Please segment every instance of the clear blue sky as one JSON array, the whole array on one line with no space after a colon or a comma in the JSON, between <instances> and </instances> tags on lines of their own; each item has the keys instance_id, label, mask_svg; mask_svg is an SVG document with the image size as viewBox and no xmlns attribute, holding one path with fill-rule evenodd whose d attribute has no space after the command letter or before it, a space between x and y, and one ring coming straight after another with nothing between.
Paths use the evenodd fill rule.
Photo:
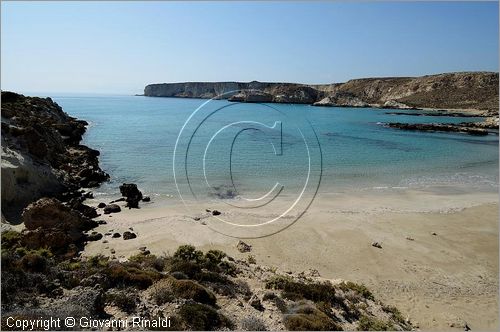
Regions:
<instances>
[{"instance_id":1,"label":"clear blue sky","mask_svg":"<svg viewBox=\"0 0 500 332\"><path fill-rule=\"evenodd\" d=\"M481 3L449 2L380 3L300 2L217 2L107 2L103 3L55 2L3 2L2 7L1 88L17 91L63 92L141 93L145 84L159 82L194 81L281 81L311 83L341 82L353 78L381 76L409 76L456 71L498 71L498 2Z\"/></svg>"}]
</instances>

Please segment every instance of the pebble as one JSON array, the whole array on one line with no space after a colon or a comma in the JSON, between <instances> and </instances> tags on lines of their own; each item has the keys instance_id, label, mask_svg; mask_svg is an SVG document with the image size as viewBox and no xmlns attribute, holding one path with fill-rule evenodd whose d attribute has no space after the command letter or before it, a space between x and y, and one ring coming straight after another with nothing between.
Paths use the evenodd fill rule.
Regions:
<instances>
[{"instance_id":1,"label":"pebble","mask_svg":"<svg viewBox=\"0 0 500 332\"><path fill-rule=\"evenodd\" d=\"M374 247L381 249L382 249L382 247L381 243L377 242L373 242L371 245Z\"/></svg>"}]
</instances>

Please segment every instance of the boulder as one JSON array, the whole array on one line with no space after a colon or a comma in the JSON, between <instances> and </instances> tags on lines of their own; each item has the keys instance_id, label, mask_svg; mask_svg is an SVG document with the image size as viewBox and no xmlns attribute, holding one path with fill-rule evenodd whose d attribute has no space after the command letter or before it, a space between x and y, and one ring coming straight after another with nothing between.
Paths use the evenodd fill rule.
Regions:
<instances>
[{"instance_id":1,"label":"boulder","mask_svg":"<svg viewBox=\"0 0 500 332\"><path fill-rule=\"evenodd\" d=\"M237 245L237 249L242 253L249 252L252 250L252 246L247 244L244 242L240 240Z\"/></svg>"},{"instance_id":2,"label":"boulder","mask_svg":"<svg viewBox=\"0 0 500 332\"><path fill-rule=\"evenodd\" d=\"M27 206L23 211L22 216L22 220L28 230L34 230L38 228L48 229L53 228L57 228L66 230L70 229L87 230L97 226L97 223L87 218L80 213L64 205L58 200L54 198L43 198Z\"/></svg>"},{"instance_id":3,"label":"boulder","mask_svg":"<svg viewBox=\"0 0 500 332\"><path fill-rule=\"evenodd\" d=\"M137 237L135 233L127 231L126 230L123 234L123 239L126 240L133 239Z\"/></svg>"},{"instance_id":4,"label":"boulder","mask_svg":"<svg viewBox=\"0 0 500 332\"><path fill-rule=\"evenodd\" d=\"M117 213L121 211L121 207L115 204L109 204L104 207L104 214Z\"/></svg>"},{"instance_id":5,"label":"boulder","mask_svg":"<svg viewBox=\"0 0 500 332\"><path fill-rule=\"evenodd\" d=\"M103 238L103 235L101 233L95 232L90 233L92 234L87 235L86 239L88 240L86 241L97 241Z\"/></svg>"},{"instance_id":6,"label":"boulder","mask_svg":"<svg viewBox=\"0 0 500 332\"><path fill-rule=\"evenodd\" d=\"M130 208L138 208L138 204L139 202L143 197L142 193L138 189L136 184L129 184L125 183L119 187L121 195L125 197L126 197L126 202L127 202L126 206Z\"/></svg>"},{"instance_id":7,"label":"boulder","mask_svg":"<svg viewBox=\"0 0 500 332\"><path fill-rule=\"evenodd\" d=\"M82 203L80 198L72 198L68 203L69 206L73 209L78 211L88 218L94 218L99 216L99 215L94 207L89 206Z\"/></svg>"}]
</instances>

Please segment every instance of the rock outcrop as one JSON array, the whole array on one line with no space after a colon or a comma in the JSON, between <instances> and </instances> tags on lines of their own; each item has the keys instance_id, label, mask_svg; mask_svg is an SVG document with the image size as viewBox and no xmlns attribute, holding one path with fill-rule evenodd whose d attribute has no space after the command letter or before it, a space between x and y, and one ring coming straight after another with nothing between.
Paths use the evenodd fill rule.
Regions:
<instances>
[{"instance_id":1,"label":"rock outcrop","mask_svg":"<svg viewBox=\"0 0 500 332\"><path fill-rule=\"evenodd\" d=\"M143 199L143 197L142 192L138 189L136 184L130 184L124 183L119 187L121 195L125 197L127 202L126 206L130 208L138 208L138 205L139 201Z\"/></svg>"},{"instance_id":2,"label":"rock outcrop","mask_svg":"<svg viewBox=\"0 0 500 332\"><path fill-rule=\"evenodd\" d=\"M415 77L397 77L356 79L343 83L338 83L318 85L310 85L289 83L243 82L196 82L151 84L146 86L144 90L144 96L165 97L208 98L227 98L231 101L250 102L302 103L320 106L376 107L387 108L431 108L471 110L471 109L488 111L490 116L498 114L499 78L498 73L490 72L461 72ZM246 92L243 90L258 90L259 94Z\"/></svg>"},{"instance_id":3,"label":"rock outcrop","mask_svg":"<svg viewBox=\"0 0 500 332\"><path fill-rule=\"evenodd\" d=\"M52 198L43 198L31 204L23 210L22 219L26 228L23 232L23 244L28 248L50 248L54 253L66 254L71 251L70 256L76 253L75 249L85 241L85 232L97 226L97 222L66 206L56 199Z\"/></svg>"},{"instance_id":4,"label":"rock outcrop","mask_svg":"<svg viewBox=\"0 0 500 332\"><path fill-rule=\"evenodd\" d=\"M480 128L473 126L469 126L465 124L456 124L424 123L419 123L415 124L411 123L388 123L387 126L393 128L405 130L418 131L426 131L449 132L457 132L466 133L470 135L479 136L483 136L488 135L488 130Z\"/></svg>"},{"instance_id":5,"label":"rock outcrop","mask_svg":"<svg viewBox=\"0 0 500 332\"><path fill-rule=\"evenodd\" d=\"M81 196L80 187L95 187L110 177L99 168L98 161L99 152L79 144L86 129L87 122L71 117L64 112L61 107L49 98L28 97L10 92L2 92L2 129L2 214L9 222L17 222L23 209L30 203L44 196L56 197L64 201Z\"/></svg>"}]
</instances>

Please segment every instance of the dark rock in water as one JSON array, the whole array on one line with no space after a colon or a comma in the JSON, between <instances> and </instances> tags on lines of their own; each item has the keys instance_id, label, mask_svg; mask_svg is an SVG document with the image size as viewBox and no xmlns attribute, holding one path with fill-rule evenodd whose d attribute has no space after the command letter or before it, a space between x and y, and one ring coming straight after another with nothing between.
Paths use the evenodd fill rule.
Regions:
<instances>
[{"instance_id":1,"label":"dark rock in water","mask_svg":"<svg viewBox=\"0 0 500 332\"><path fill-rule=\"evenodd\" d=\"M121 207L115 204L109 204L104 207L104 214L116 213L121 211Z\"/></svg>"},{"instance_id":2,"label":"dark rock in water","mask_svg":"<svg viewBox=\"0 0 500 332\"><path fill-rule=\"evenodd\" d=\"M212 213L212 215L216 216L221 214L222 213L217 210L213 210Z\"/></svg>"},{"instance_id":3,"label":"dark rock in water","mask_svg":"<svg viewBox=\"0 0 500 332\"><path fill-rule=\"evenodd\" d=\"M114 233L112 236L112 238L117 238L121 237L121 234L119 233Z\"/></svg>"},{"instance_id":4,"label":"dark rock in water","mask_svg":"<svg viewBox=\"0 0 500 332\"><path fill-rule=\"evenodd\" d=\"M242 253L249 252L252 250L252 246L247 244L244 242L240 240L237 245L237 249Z\"/></svg>"},{"instance_id":5,"label":"dark rock in water","mask_svg":"<svg viewBox=\"0 0 500 332\"><path fill-rule=\"evenodd\" d=\"M125 183L119 187L121 195L125 197L126 197L126 202L127 202L126 206L130 208L138 208L138 204L140 200L142 200L143 196L141 192L142 191L139 191L136 184L129 184Z\"/></svg>"},{"instance_id":6,"label":"dark rock in water","mask_svg":"<svg viewBox=\"0 0 500 332\"><path fill-rule=\"evenodd\" d=\"M126 240L133 239L137 237L135 233L127 231L126 230L123 234L123 239Z\"/></svg>"},{"instance_id":7,"label":"dark rock in water","mask_svg":"<svg viewBox=\"0 0 500 332\"><path fill-rule=\"evenodd\" d=\"M144 196L142 199L143 202L150 202L150 200L151 200L149 196Z\"/></svg>"},{"instance_id":8,"label":"dark rock in water","mask_svg":"<svg viewBox=\"0 0 500 332\"><path fill-rule=\"evenodd\" d=\"M97 241L103 238L103 235L101 233L95 232L90 233L92 234L87 235L87 241Z\"/></svg>"},{"instance_id":9,"label":"dark rock in water","mask_svg":"<svg viewBox=\"0 0 500 332\"><path fill-rule=\"evenodd\" d=\"M448 132L460 132L470 134L468 135L483 136L488 135L488 130L480 128L475 128L463 126L459 124L458 125L452 124L442 124L436 123L426 124L394 123L388 123L387 126L393 128L405 130L420 131L428 131L435 132L433 131Z\"/></svg>"},{"instance_id":10,"label":"dark rock in water","mask_svg":"<svg viewBox=\"0 0 500 332\"><path fill-rule=\"evenodd\" d=\"M106 205L106 203L102 202L98 204L98 208L104 208Z\"/></svg>"}]
</instances>

